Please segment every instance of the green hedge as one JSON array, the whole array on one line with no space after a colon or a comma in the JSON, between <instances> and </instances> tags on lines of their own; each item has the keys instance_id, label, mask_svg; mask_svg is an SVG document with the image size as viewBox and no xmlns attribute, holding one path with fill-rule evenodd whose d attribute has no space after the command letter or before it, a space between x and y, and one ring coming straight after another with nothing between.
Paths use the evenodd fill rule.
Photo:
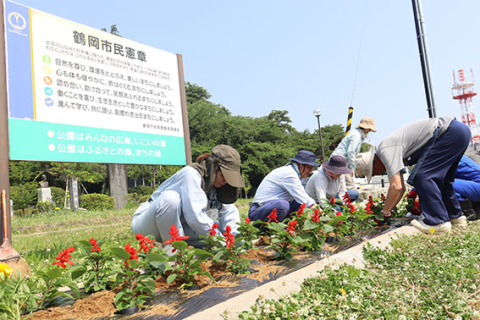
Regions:
<instances>
[{"instance_id":1,"label":"green hedge","mask_svg":"<svg viewBox=\"0 0 480 320\"><path fill-rule=\"evenodd\" d=\"M114 202L114 198L108 196L104 194L99 194L93 193L91 194L85 194L80 197L80 207L81 207L88 210L96 210L100 211L105 210L110 210L114 209L115 204Z\"/></svg>"},{"instance_id":2,"label":"green hedge","mask_svg":"<svg viewBox=\"0 0 480 320\"><path fill-rule=\"evenodd\" d=\"M128 193L135 193L139 196L147 195L151 195L154 191L154 188L150 186L144 185L140 185L134 188L128 189Z\"/></svg>"},{"instance_id":3,"label":"green hedge","mask_svg":"<svg viewBox=\"0 0 480 320\"><path fill-rule=\"evenodd\" d=\"M55 187L50 187L51 191L52 199L56 207L62 208L64 207L65 197L65 190L61 188Z\"/></svg>"}]
</instances>

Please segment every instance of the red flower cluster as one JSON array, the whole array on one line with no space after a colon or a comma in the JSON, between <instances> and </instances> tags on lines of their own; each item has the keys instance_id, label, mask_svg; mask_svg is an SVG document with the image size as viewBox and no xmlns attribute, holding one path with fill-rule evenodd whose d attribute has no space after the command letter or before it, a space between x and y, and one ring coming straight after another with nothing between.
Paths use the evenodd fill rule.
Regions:
<instances>
[{"instance_id":1,"label":"red flower cluster","mask_svg":"<svg viewBox=\"0 0 480 320\"><path fill-rule=\"evenodd\" d=\"M286 227L287 232L292 236L295 231L295 227L298 223L298 221L296 220L292 220L294 221L289 222L287 228Z\"/></svg>"},{"instance_id":2,"label":"red flower cluster","mask_svg":"<svg viewBox=\"0 0 480 320\"><path fill-rule=\"evenodd\" d=\"M146 254L152 247L153 249L154 245L155 240L151 240L143 235L144 234L136 234L136 239L140 241L139 242L140 248L138 252L140 252L142 249Z\"/></svg>"},{"instance_id":3,"label":"red flower cluster","mask_svg":"<svg viewBox=\"0 0 480 320\"><path fill-rule=\"evenodd\" d=\"M330 200L330 203L333 205L335 205L335 199L333 196Z\"/></svg>"},{"instance_id":4,"label":"red flower cluster","mask_svg":"<svg viewBox=\"0 0 480 320\"><path fill-rule=\"evenodd\" d=\"M417 193L415 189L413 189L405 196L406 198L415 199L417 197Z\"/></svg>"},{"instance_id":5,"label":"red flower cluster","mask_svg":"<svg viewBox=\"0 0 480 320\"><path fill-rule=\"evenodd\" d=\"M55 258L56 261L51 264L54 265L61 266L62 268L66 268L66 263L70 264L71 267L74 263L69 260L69 258L72 256L70 255L73 251L77 250L73 247L71 247L67 249L62 249L61 253Z\"/></svg>"},{"instance_id":6,"label":"red flower cluster","mask_svg":"<svg viewBox=\"0 0 480 320\"><path fill-rule=\"evenodd\" d=\"M164 242L164 244L169 244L176 241L181 241L189 238L189 236L180 236L178 231L176 225L172 225L170 228L170 229L169 233L172 238ZM174 247L172 250L172 252L173 254L176 250Z\"/></svg>"},{"instance_id":7,"label":"red flower cluster","mask_svg":"<svg viewBox=\"0 0 480 320\"><path fill-rule=\"evenodd\" d=\"M126 261L124 261L125 266L128 266L128 261L133 260L137 261L138 263L138 257L136 249L129 244L127 244L126 246L125 244L125 249L130 255L129 259Z\"/></svg>"},{"instance_id":8,"label":"red flower cluster","mask_svg":"<svg viewBox=\"0 0 480 320\"><path fill-rule=\"evenodd\" d=\"M320 210L316 209L315 208L314 213L311 219L314 222L319 223L320 221L320 212L321 214Z\"/></svg>"},{"instance_id":9,"label":"red flower cluster","mask_svg":"<svg viewBox=\"0 0 480 320\"><path fill-rule=\"evenodd\" d=\"M304 209L306 208L306 204L304 202L300 207L298 211L297 212L297 217L299 217L304 214Z\"/></svg>"},{"instance_id":10,"label":"red flower cluster","mask_svg":"<svg viewBox=\"0 0 480 320\"><path fill-rule=\"evenodd\" d=\"M246 224L250 223L251 219L250 221L250 218L246 217L248 218L245 218L245 222Z\"/></svg>"},{"instance_id":11,"label":"red flower cluster","mask_svg":"<svg viewBox=\"0 0 480 320\"><path fill-rule=\"evenodd\" d=\"M98 242L94 239L92 237L89 241L92 245L91 253L92 252L100 252L101 250L97 243Z\"/></svg>"},{"instance_id":12,"label":"red flower cluster","mask_svg":"<svg viewBox=\"0 0 480 320\"><path fill-rule=\"evenodd\" d=\"M208 229L209 233L209 237L212 237L216 235L216 229L218 228L218 224L216 223L213 224L211 229Z\"/></svg>"},{"instance_id":13,"label":"red flower cluster","mask_svg":"<svg viewBox=\"0 0 480 320\"><path fill-rule=\"evenodd\" d=\"M351 204L351 198L350 200L349 195L347 191L343 196L342 199L345 204Z\"/></svg>"},{"instance_id":14,"label":"red flower cluster","mask_svg":"<svg viewBox=\"0 0 480 320\"><path fill-rule=\"evenodd\" d=\"M224 234L226 243L226 247L229 249L233 249L235 241L235 237L234 236L231 232L231 228L228 224L226 227L226 231Z\"/></svg>"},{"instance_id":15,"label":"red flower cluster","mask_svg":"<svg viewBox=\"0 0 480 320\"><path fill-rule=\"evenodd\" d=\"M278 222L277 219L277 210L275 207L269 215L268 214L268 219L267 223L270 223L272 221Z\"/></svg>"},{"instance_id":16,"label":"red flower cluster","mask_svg":"<svg viewBox=\"0 0 480 320\"><path fill-rule=\"evenodd\" d=\"M341 211L337 211L336 214L336 216L343 216L343 215Z\"/></svg>"},{"instance_id":17,"label":"red flower cluster","mask_svg":"<svg viewBox=\"0 0 480 320\"><path fill-rule=\"evenodd\" d=\"M422 211L420 207L419 200L417 197L417 192L413 189L405 196L407 199L407 205L406 207L409 212L413 214L411 215L419 215L423 212Z\"/></svg>"}]
</instances>

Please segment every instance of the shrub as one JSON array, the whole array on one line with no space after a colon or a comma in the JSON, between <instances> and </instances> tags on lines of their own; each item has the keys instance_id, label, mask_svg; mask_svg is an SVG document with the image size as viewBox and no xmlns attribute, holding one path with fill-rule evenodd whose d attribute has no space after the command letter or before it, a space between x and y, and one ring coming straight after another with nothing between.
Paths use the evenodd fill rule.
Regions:
<instances>
[{"instance_id":1,"label":"shrub","mask_svg":"<svg viewBox=\"0 0 480 320\"><path fill-rule=\"evenodd\" d=\"M150 186L144 185L139 185L138 187L132 188L128 190L128 193L135 193L139 196L146 195L150 195L154 192L154 188Z\"/></svg>"},{"instance_id":2,"label":"shrub","mask_svg":"<svg viewBox=\"0 0 480 320\"><path fill-rule=\"evenodd\" d=\"M150 195L145 195L139 198L139 203L142 203L147 201L150 197Z\"/></svg>"},{"instance_id":3,"label":"shrub","mask_svg":"<svg viewBox=\"0 0 480 320\"><path fill-rule=\"evenodd\" d=\"M37 203L36 207L39 213L50 212L55 211L55 204L48 200L45 201Z\"/></svg>"},{"instance_id":4,"label":"shrub","mask_svg":"<svg viewBox=\"0 0 480 320\"><path fill-rule=\"evenodd\" d=\"M114 209L114 198L103 194L99 194L94 193L90 194L85 194L80 197L80 206L88 210L110 210Z\"/></svg>"},{"instance_id":5,"label":"shrub","mask_svg":"<svg viewBox=\"0 0 480 320\"><path fill-rule=\"evenodd\" d=\"M37 200L37 182L29 182L24 184L16 186L12 186L10 189L10 196L13 201L13 210L22 210L22 213L25 213L25 209L36 204Z\"/></svg>"},{"instance_id":6,"label":"shrub","mask_svg":"<svg viewBox=\"0 0 480 320\"><path fill-rule=\"evenodd\" d=\"M61 188L55 187L50 187L51 191L52 199L54 203L55 206L58 207L63 208L65 199L65 190Z\"/></svg>"}]
</instances>

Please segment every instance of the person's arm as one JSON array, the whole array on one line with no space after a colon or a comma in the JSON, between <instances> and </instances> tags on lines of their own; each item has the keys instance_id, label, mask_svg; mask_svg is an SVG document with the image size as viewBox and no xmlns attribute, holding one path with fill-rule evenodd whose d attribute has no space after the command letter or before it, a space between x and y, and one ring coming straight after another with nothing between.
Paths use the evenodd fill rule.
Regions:
<instances>
[{"instance_id":1,"label":"person's arm","mask_svg":"<svg viewBox=\"0 0 480 320\"><path fill-rule=\"evenodd\" d=\"M349 134L347 143L346 152L347 167L353 170L354 170L356 161L356 157L360 148L358 147L362 143L360 134L353 134L353 131L352 134Z\"/></svg>"},{"instance_id":2,"label":"person's arm","mask_svg":"<svg viewBox=\"0 0 480 320\"><path fill-rule=\"evenodd\" d=\"M404 181L403 176L399 171L388 180L390 184L388 189L387 196L384 207L381 211L385 216L389 216L391 210L393 210L400 201L402 197L405 192L405 185Z\"/></svg>"},{"instance_id":3,"label":"person's arm","mask_svg":"<svg viewBox=\"0 0 480 320\"><path fill-rule=\"evenodd\" d=\"M290 175L287 175L284 179L283 183L282 188L288 192L295 201L301 204L305 203L307 207L311 208L315 207L315 202L306 192L302 185L299 177L294 173Z\"/></svg>"},{"instance_id":4,"label":"person's arm","mask_svg":"<svg viewBox=\"0 0 480 320\"><path fill-rule=\"evenodd\" d=\"M200 234L207 235L215 222L207 215L206 210L208 202L207 197L201 186L201 176L197 173L195 174L185 174L180 190L180 194L182 203L182 210L186 223L190 226L193 231Z\"/></svg>"},{"instance_id":5,"label":"person's arm","mask_svg":"<svg viewBox=\"0 0 480 320\"><path fill-rule=\"evenodd\" d=\"M226 230L226 226L229 225L232 229L231 233L234 235L238 235L238 227L237 223L241 222L240 221L240 217L238 209L234 204L222 204L222 208L218 210L220 211L218 212L219 226L220 231L221 229L222 235Z\"/></svg>"}]
</instances>

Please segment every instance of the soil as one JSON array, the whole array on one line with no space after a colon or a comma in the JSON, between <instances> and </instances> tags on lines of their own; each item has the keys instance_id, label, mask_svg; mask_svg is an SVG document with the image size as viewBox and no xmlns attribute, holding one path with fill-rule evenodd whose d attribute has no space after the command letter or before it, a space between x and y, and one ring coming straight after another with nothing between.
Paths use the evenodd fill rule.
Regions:
<instances>
[{"instance_id":1,"label":"soil","mask_svg":"<svg viewBox=\"0 0 480 320\"><path fill-rule=\"evenodd\" d=\"M203 269L209 271L216 280L215 282L205 276L197 276L195 288L187 290L178 290L179 284L174 282L169 286L166 281L166 277L160 277L156 279L156 290L153 301L147 305L145 309L141 310L133 315L129 316L115 314L116 310L113 301L116 292L110 291L103 291L92 294L82 299L76 300L72 305L53 307L35 312L26 316L38 320L48 320L57 319L61 320L72 319L84 320L91 319L145 319L149 318L162 319L181 319L195 312L195 310L184 310L195 308L195 298L209 290L209 293L220 295L222 301L291 272L316 260L320 259L318 255L299 252L291 262L283 260L275 260L275 252L262 246L268 243L268 238L262 237L257 243L258 248L250 250L245 254L245 258L251 260L251 273L244 275L236 275L225 270L225 265L209 261L203 265ZM332 254L350 247L361 240L357 238L352 241L324 244L323 253ZM202 297L198 303L205 309L205 302ZM214 291L219 288L223 291Z\"/></svg>"}]
</instances>

